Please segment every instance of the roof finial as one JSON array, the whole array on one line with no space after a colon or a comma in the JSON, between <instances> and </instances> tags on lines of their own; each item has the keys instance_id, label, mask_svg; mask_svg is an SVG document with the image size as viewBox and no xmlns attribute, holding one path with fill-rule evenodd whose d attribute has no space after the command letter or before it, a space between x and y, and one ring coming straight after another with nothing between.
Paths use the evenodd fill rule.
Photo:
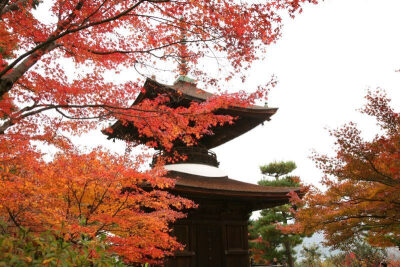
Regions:
<instances>
[{"instance_id":1,"label":"roof finial","mask_svg":"<svg viewBox=\"0 0 400 267\"><path fill-rule=\"evenodd\" d=\"M186 31L187 31L185 27L186 24L183 16L182 18L181 16L179 24L179 28L181 33L181 41L179 47L179 53L180 61L178 69L181 76L187 76L187 75L189 71L186 58L188 57L187 42L186 35Z\"/></svg>"}]
</instances>

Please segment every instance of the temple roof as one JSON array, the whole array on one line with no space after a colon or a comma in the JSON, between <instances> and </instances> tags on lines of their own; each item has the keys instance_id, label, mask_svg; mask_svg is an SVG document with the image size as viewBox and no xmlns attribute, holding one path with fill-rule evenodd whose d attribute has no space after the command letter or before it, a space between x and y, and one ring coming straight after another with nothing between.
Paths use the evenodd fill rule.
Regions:
<instances>
[{"instance_id":1,"label":"temple roof","mask_svg":"<svg viewBox=\"0 0 400 267\"><path fill-rule=\"evenodd\" d=\"M227 115L237 117L233 124L227 124L212 128L214 135L206 135L198 140L199 144L208 149L213 148L231 140L252 129L267 120L269 120L272 115L276 113L277 108L271 108L253 105L248 107L239 107L233 106L226 109L219 109L214 114ZM192 81L181 77L172 86L161 84L154 80L148 78L144 85L144 90L138 96L133 105L137 105L145 99L153 99L159 95L166 94L172 99L171 106L183 106L188 107L192 101L199 102L203 102L214 95L201 89L197 88L196 84ZM119 120L111 127L113 132L103 132L107 135L109 139L114 138L141 142L145 143L152 140L139 135L138 129L132 123L124 124Z\"/></svg>"},{"instance_id":2,"label":"temple roof","mask_svg":"<svg viewBox=\"0 0 400 267\"><path fill-rule=\"evenodd\" d=\"M198 140L199 147L182 147L181 151L187 158L178 162L169 163L165 166L168 171L167 177L176 178L176 185L170 191L193 200L204 199L218 199L224 201L235 201L245 204L249 211L281 205L289 202L289 191L300 192L301 188L277 187L270 187L247 183L231 179L218 169L219 164L214 153L207 150L231 140L252 129L267 120L276 113L277 109L252 105L248 107L241 107L233 106L215 111L215 114L228 115L235 117L234 123L212 128L214 135L205 135ZM172 107L189 107L192 101L201 103L214 95L198 88L194 82L186 77L181 77L171 86L159 83L151 79L147 79L144 85L144 89L138 96L132 106L140 104L144 99L153 99L160 95L168 95L171 101L168 105ZM112 132L104 132L108 137L135 141L144 143L152 139L141 136L133 123L125 124L118 120L112 127ZM162 151L155 155L154 164L160 156L168 156ZM174 146L175 151L180 147Z\"/></svg>"},{"instance_id":3,"label":"temple roof","mask_svg":"<svg viewBox=\"0 0 400 267\"><path fill-rule=\"evenodd\" d=\"M284 204L289 203L289 192L293 191L301 195L301 188L297 187L277 187L257 185L235 180L228 177L208 177L173 171L169 171L167 176L176 179L175 187L170 191L172 191L182 196L187 196L190 198L225 199L229 201L238 200L238 201L247 203L249 210L255 210L272 207Z\"/></svg>"}]
</instances>

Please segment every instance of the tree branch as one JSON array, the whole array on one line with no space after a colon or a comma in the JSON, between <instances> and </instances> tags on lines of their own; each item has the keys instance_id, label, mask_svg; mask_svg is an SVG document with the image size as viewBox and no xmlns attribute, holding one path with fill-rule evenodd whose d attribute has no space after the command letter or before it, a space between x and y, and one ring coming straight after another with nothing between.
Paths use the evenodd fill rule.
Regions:
<instances>
[{"instance_id":1,"label":"tree branch","mask_svg":"<svg viewBox=\"0 0 400 267\"><path fill-rule=\"evenodd\" d=\"M386 180L385 182L376 180L376 182L378 182L392 187L400 184L400 181L397 181L395 180L391 177L386 175L379 171L371 160L365 155L363 155L364 159L368 162L373 171L375 171L375 172Z\"/></svg>"},{"instance_id":2,"label":"tree branch","mask_svg":"<svg viewBox=\"0 0 400 267\"><path fill-rule=\"evenodd\" d=\"M21 225L17 222L17 220L13 214L12 214L11 210L7 207L6 206L7 213L8 213L10 218L15 225L17 227L21 229Z\"/></svg>"},{"instance_id":3,"label":"tree branch","mask_svg":"<svg viewBox=\"0 0 400 267\"><path fill-rule=\"evenodd\" d=\"M8 4L9 0L2 0L0 3L0 17L1 17L5 14L9 12L19 10L19 5L24 4L22 3L27 2L27 0L19 0L11 4Z\"/></svg>"},{"instance_id":4,"label":"tree branch","mask_svg":"<svg viewBox=\"0 0 400 267\"><path fill-rule=\"evenodd\" d=\"M55 41L69 34L77 32L91 27L96 26L116 20L127 14L136 8L142 3L147 0L139 0L138 2L129 8L122 12L110 18L94 22L72 29L68 29L62 32L67 25L65 23L58 26L56 32L49 37L48 39L29 51L23 54L15 60L9 65L0 72L0 97L2 96L10 90L15 82L39 60L42 55L52 50L57 47ZM75 9L81 8L83 4L81 0L77 5ZM11 72L7 73L12 69L23 60L25 60L17 67ZM73 16L71 13L70 18Z\"/></svg>"}]
</instances>

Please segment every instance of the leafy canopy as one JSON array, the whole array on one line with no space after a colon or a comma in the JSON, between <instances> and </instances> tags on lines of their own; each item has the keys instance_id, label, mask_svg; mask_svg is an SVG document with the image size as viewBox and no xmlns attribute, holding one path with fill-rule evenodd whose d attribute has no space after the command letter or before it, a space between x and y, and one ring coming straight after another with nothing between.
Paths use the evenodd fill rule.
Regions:
<instances>
[{"instance_id":1,"label":"leafy canopy","mask_svg":"<svg viewBox=\"0 0 400 267\"><path fill-rule=\"evenodd\" d=\"M56 233L49 231L44 232L39 235L31 233L25 229L20 229L16 234L12 235L5 233L0 233L0 266L116 266L124 266L123 262L119 261L116 256L108 253L104 244L101 240L80 240L78 247L72 243L62 239Z\"/></svg>"},{"instance_id":2,"label":"leafy canopy","mask_svg":"<svg viewBox=\"0 0 400 267\"><path fill-rule=\"evenodd\" d=\"M7 227L2 229L6 234L15 232L15 229L24 229L29 228L32 233L39 233L54 229L56 237L72 244L79 244L81 239L88 240L95 240L102 236L103 243L107 245L107 252L117 254L128 262L145 262L156 263L165 256L182 247L169 233L169 224L185 216L181 211L195 206L191 201L172 195L164 190L173 186L174 180L163 177L163 173L156 169L140 173L135 166L140 166L142 159L134 158L130 159L97 149L87 154L78 153L74 151L65 151L56 155L54 160L50 163L39 160L35 154L23 150L22 156L9 159L2 158L0 168L2 172L0 199L0 217L6 220Z\"/></svg>"},{"instance_id":3,"label":"leafy canopy","mask_svg":"<svg viewBox=\"0 0 400 267\"><path fill-rule=\"evenodd\" d=\"M382 131L371 140L363 140L361 132L354 123L350 123L330 133L336 138L336 157L329 157L324 155L314 154L314 160L326 175L321 182L326 187L326 191L322 191L313 187L304 198L305 206L297 211L296 216L297 224L292 228L302 231L310 232L320 230L324 231L327 243L335 247L345 243L351 243L356 239L365 239L373 246L400 246L400 229L399 225L400 213L400 113L394 111L390 105L390 100L384 92L378 91L374 93L369 92L366 97L367 103L361 112L375 118ZM299 198L294 202L301 202Z\"/></svg>"},{"instance_id":4,"label":"leafy canopy","mask_svg":"<svg viewBox=\"0 0 400 267\"><path fill-rule=\"evenodd\" d=\"M293 171L293 170L297 168L296 164L292 161L289 161L285 162L281 161L279 162L273 162L266 165L260 167L261 172L265 175L274 177L277 179L281 176L286 175Z\"/></svg>"},{"instance_id":5,"label":"leafy canopy","mask_svg":"<svg viewBox=\"0 0 400 267\"><path fill-rule=\"evenodd\" d=\"M173 140L180 139L191 145L199 135L207 134L210 127L232 120L224 116L211 115L210 111L229 105L248 105L258 98L264 98L268 85L249 95L243 92L212 99L200 105L194 103L188 108L175 109L165 105L165 96L143 103L135 108L130 107L135 97L142 89L142 79L125 82L117 79L106 79L107 74L115 75L125 69L149 77L159 69L166 69L169 75L181 68L175 63L184 61L198 81L218 87L219 80L229 80L249 67L253 61L260 57L267 46L279 38L281 30L281 12L288 13L292 16L301 11L304 2L316 2L316 0L278 0L256 3L252 1L192 0L177 1L163 0L94 0L90 1L78 0L43 0L9 0L0 3L0 48L0 116L5 119L0 125L0 133L27 134L30 138L45 127L47 132L56 129L73 133L92 129L101 121L120 119L125 122L131 121L137 125L141 134L151 137L155 136L164 147L170 147ZM210 57L224 57L227 62L228 73L218 80L200 69L199 59Z\"/></svg>"}]
</instances>

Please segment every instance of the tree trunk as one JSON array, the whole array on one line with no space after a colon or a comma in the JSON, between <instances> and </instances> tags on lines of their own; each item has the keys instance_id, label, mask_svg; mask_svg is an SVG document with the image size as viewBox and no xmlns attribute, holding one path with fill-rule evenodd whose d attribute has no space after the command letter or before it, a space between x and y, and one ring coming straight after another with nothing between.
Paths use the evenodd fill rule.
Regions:
<instances>
[{"instance_id":1,"label":"tree trunk","mask_svg":"<svg viewBox=\"0 0 400 267\"><path fill-rule=\"evenodd\" d=\"M287 259L287 265L290 267L294 267L294 261L291 249L292 249L291 246L289 238L288 240L284 241L283 244L285 248L285 252ZM288 224L287 223L286 217L287 218L286 212L283 211L282 214L284 219L283 220L284 224Z\"/></svg>"},{"instance_id":2,"label":"tree trunk","mask_svg":"<svg viewBox=\"0 0 400 267\"><path fill-rule=\"evenodd\" d=\"M289 267L294 267L294 261L291 250L291 246L289 241L285 241L284 243L286 258L287 256L287 261L288 261L287 263Z\"/></svg>"},{"instance_id":3,"label":"tree trunk","mask_svg":"<svg viewBox=\"0 0 400 267\"><path fill-rule=\"evenodd\" d=\"M32 66L36 64L43 55L51 51L57 47L57 44L54 42L50 42L41 48L25 58L25 59L16 66L12 68L9 72L3 75L0 80L0 98L11 90L13 86Z\"/></svg>"}]
</instances>

